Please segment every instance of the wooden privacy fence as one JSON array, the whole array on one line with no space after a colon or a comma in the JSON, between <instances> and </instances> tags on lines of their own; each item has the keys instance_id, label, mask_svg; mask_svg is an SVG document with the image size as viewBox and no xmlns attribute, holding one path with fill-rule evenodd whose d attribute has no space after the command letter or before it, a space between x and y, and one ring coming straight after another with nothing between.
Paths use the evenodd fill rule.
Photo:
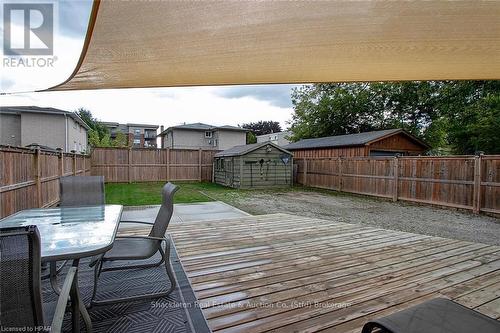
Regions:
<instances>
[{"instance_id":1,"label":"wooden privacy fence","mask_svg":"<svg viewBox=\"0 0 500 333\"><path fill-rule=\"evenodd\" d=\"M299 159L293 160L297 167L296 182L307 186L336 190L345 192L389 198L395 201L399 200L445 206L471 210L476 213L483 212L500 214L500 155L483 155L479 156L419 157L399 157L319 158Z\"/></svg>"},{"instance_id":2,"label":"wooden privacy fence","mask_svg":"<svg viewBox=\"0 0 500 333\"><path fill-rule=\"evenodd\" d=\"M217 151L213 150L205 150L197 149L193 150L183 149L140 149L116 148L95 148L91 154L92 175L101 175L105 177L106 182L139 182L181 180L184 181L212 181L213 158Z\"/></svg>"},{"instance_id":3,"label":"wooden privacy fence","mask_svg":"<svg viewBox=\"0 0 500 333\"><path fill-rule=\"evenodd\" d=\"M56 204L59 200L59 181L60 177L70 175L90 175L90 157L85 155L57 152L44 151L39 149L14 148L10 147L0 146L0 218L4 217L24 209L39 207L47 207Z\"/></svg>"}]
</instances>

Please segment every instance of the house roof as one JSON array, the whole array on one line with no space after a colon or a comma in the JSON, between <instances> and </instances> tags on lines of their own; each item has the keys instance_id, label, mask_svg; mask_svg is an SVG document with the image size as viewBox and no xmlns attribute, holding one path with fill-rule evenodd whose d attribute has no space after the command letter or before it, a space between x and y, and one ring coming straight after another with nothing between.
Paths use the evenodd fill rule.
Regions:
<instances>
[{"instance_id":1,"label":"house roof","mask_svg":"<svg viewBox=\"0 0 500 333\"><path fill-rule=\"evenodd\" d=\"M237 156L244 155L260 148L267 145L272 146L281 151L288 154L293 155L291 152L271 142L261 142L263 143L258 143L243 145L236 146L215 154L215 157L222 157Z\"/></svg>"},{"instance_id":2,"label":"house roof","mask_svg":"<svg viewBox=\"0 0 500 333\"><path fill-rule=\"evenodd\" d=\"M256 136L257 138L266 137L273 135L277 135L286 136L291 134L291 132L289 131L280 131L282 132L277 132L266 134L258 135Z\"/></svg>"},{"instance_id":3,"label":"house roof","mask_svg":"<svg viewBox=\"0 0 500 333\"><path fill-rule=\"evenodd\" d=\"M385 130L366 132L346 135L332 136L319 138L305 139L284 146L285 149L292 150L303 149L324 148L335 147L358 146L365 145L389 136L401 133L404 134L414 141L426 148L430 147L424 142L405 131L401 129L389 129Z\"/></svg>"},{"instance_id":4,"label":"house roof","mask_svg":"<svg viewBox=\"0 0 500 333\"><path fill-rule=\"evenodd\" d=\"M0 113L36 113L51 114L64 115L69 116L89 131L90 128L76 113L49 107L25 106L10 106L8 107L0 107Z\"/></svg>"},{"instance_id":5,"label":"house roof","mask_svg":"<svg viewBox=\"0 0 500 333\"><path fill-rule=\"evenodd\" d=\"M157 136L161 136L170 131L174 129L195 130L201 130L205 131L212 130L222 130L241 131L246 132L249 130L239 127L227 125L221 126L217 126L201 123L192 123L190 124L185 124L174 126L169 127Z\"/></svg>"},{"instance_id":6,"label":"house roof","mask_svg":"<svg viewBox=\"0 0 500 333\"><path fill-rule=\"evenodd\" d=\"M124 124L116 122L98 122L108 127L132 127L152 128L158 129L159 127L159 125L142 124L132 123L128 123Z\"/></svg>"}]
</instances>

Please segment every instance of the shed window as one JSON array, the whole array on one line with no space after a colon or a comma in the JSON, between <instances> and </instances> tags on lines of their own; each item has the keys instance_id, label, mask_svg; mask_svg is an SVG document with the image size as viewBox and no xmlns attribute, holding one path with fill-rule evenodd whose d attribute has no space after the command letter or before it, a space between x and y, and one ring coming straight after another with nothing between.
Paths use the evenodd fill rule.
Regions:
<instances>
[{"instance_id":1,"label":"shed window","mask_svg":"<svg viewBox=\"0 0 500 333\"><path fill-rule=\"evenodd\" d=\"M205 131L205 138L212 138L212 132L210 131Z\"/></svg>"},{"instance_id":2,"label":"shed window","mask_svg":"<svg viewBox=\"0 0 500 333\"><path fill-rule=\"evenodd\" d=\"M225 163L224 159L220 159L220 170L223 171L224 171L224 165L225 167L224 163Z\"/></svg>"}]
</instances>

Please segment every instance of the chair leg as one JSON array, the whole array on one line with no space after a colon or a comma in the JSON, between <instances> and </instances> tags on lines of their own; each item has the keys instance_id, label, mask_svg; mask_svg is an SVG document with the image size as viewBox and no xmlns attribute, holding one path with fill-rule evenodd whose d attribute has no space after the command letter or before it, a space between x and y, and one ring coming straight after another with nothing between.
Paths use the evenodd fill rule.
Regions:
<instances>
[{"instance_id":1,"label":"chair leg","mask_svg":"<svg viewBox=\"0 0 500 333\"><path fill-rule=\"evenodd\" d=\"M100 260L96 263L94 270L94 280L93 291L90 303L90 307L93 303L96 295L98 283L98 280L101 273L103 262L104 261Z\"/></svg>"},{"instance_id":2,"label":"chair leg","mask_svg":"<svg viewBox=\"0 0 500 333\"><path fill-rule=\"evenodd\" d=\"M97 280L101 272L104 272L108 270L118 270L116 269L99 269L99 273L94 273L97 277L94 283L94 291L92 297L90 306L95 305L105 305L117 303L122 302L142 300L164 297L168 295L175 289L176 285L175 275L172 270L170 263L170 246L167 242L165 251L161 250L161 245L159 250L162 255L162 259L160 262L160 265L163 261L165 264L166 272L169 279L171 285L169 289L165 292L155 293L119 298L103 300L104 301L95 301L94 298L96 293L97 287ZM123 269L127 269L134 268L139 266L154 267L158 266L159 264L150 264L146 265L138 265L131 267L130 266ZM103 261L98 264L102 268Z\"/></svg>"},{"instance_id":3,"label":"chair leg","mask_svg":"<svg viewBox=\"0 0 500 333\"><path fill-rule=\"evenodd\" d=\"M166 272L168 277L170 281L171 286L169 290L167 291L167 295L171 293L175 288L176 286L176 282L174 273L173 273L170 261L170 243L167 243L166 246L165 251L166 252L162 253L163 260L165 263ZM160 252L164 252L163 251L160 245Z\"/></svg>"}]
</instances>

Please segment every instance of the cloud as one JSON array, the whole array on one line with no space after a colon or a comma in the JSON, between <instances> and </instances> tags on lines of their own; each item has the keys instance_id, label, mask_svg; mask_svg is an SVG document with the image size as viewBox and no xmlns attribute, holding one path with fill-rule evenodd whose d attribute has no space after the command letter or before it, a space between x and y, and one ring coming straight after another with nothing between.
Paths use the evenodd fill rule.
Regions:
<instances>
[{"instance_id":1,"label":"cloud","mask_svg":"<svg viewBox=\"0 0 500 333\"><path fill-rule=\"evenodd\" d=\"M291 89L296 85L281 84L283 85L265 85L243 86L219 87L215 88L215 94L222 97L234 99L247 97L251 97L257 100L268 102L271 105L283 108L289 108L292 106L291 97Z\"/></svg>"}]
</instances>

